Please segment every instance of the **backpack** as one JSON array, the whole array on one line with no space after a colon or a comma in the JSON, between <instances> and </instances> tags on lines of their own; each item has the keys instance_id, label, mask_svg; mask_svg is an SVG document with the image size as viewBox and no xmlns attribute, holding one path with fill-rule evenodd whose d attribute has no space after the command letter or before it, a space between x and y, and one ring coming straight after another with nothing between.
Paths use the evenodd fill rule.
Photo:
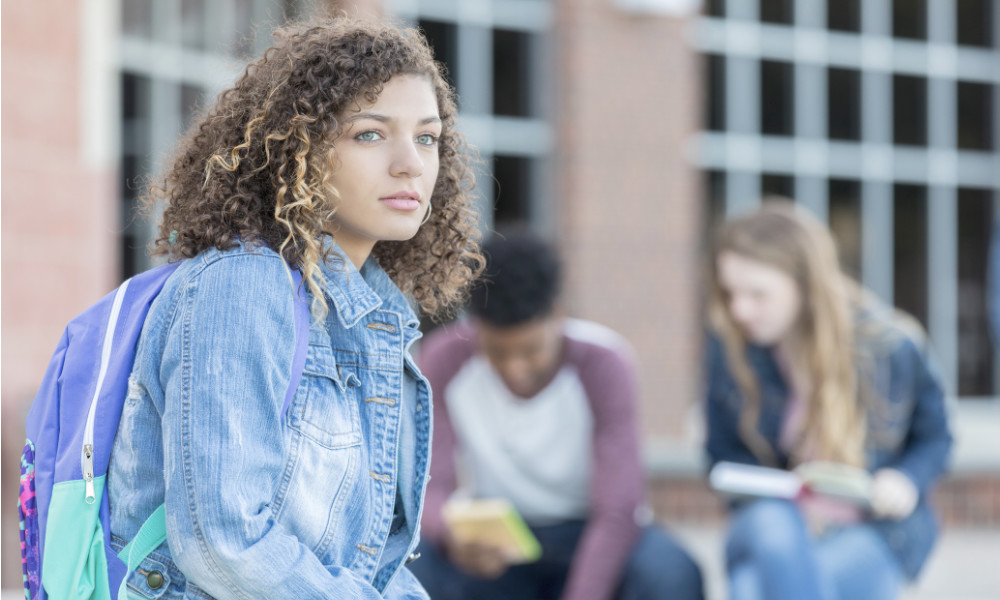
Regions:
<instances>
[{"instance_id":1,"label":"backpack","mask_svg":"<svg viewBox=\"0 0 1000 600\"><path fill-rule=\"evenodd\" d=\"M67 326L49 364L26 421L27 438L21 460L19 500L20 532L25 594L27 600L63 599L124 600L127 575L166 539L165 510L162 504L146 521L135 538L116 556L110 543L109 509L106 476L113 444L122 413L139 337L151 304L180 263L170 263L136 275L72 320ZM290 384L285 397L282 415L287 411L304 369L310 322L309 308L301 291L301 272L291 269L296 291L295 312L295 347Z\"/></svg>"}]
</instances>

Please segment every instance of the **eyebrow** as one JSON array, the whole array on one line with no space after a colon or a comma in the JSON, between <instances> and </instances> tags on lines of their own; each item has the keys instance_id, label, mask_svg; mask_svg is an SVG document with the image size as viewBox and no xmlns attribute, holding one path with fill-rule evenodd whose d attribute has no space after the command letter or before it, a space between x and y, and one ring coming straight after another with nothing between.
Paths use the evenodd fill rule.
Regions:
<instances>
[{"instance_id":1,"label":"eyebrow","mask_svg":"<svg viewBox=\"0 0 1000 600\"><path fill-rule=\"evenodd\" d=\"M369 119L385 123L391 123L394 119L388 116L382 114L365 111L354 114L346 119L349 124L360 120ZM440 123L441 121L440 117L436 115L421 119L418 124L423 125L434 123Z\"/></svg>"}]
</instances>

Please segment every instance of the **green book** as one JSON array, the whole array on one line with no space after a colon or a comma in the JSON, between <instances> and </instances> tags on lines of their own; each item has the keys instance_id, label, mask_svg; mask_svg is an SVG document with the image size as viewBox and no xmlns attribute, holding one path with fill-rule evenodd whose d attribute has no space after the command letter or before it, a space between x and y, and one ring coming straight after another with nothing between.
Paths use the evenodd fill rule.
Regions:
<instances>
[{"instance_id":1,"label":"green book","mask_svg":"<svg viewBox=\"0 0 1000 600\"><path fill-rule=\"evenodd\" d=\"M457 541L465 543L477 543L497 547L512 565L537 561L541 554L541 547L537 539L511 503L503 499L470 499L456 500L452 499L443 507L443 518L452 535Z\"/></svg>"}]
</instances>

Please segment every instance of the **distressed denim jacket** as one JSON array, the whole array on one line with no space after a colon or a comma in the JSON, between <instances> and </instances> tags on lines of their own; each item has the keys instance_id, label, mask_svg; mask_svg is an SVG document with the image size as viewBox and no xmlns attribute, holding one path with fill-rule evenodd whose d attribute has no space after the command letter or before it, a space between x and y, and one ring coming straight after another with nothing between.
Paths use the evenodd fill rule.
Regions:
<instances>
[{"instance_id":1,"label":"distressed denim jacket","mask_svg":"<svg viewBox=\"0 0 1000 600\"><path fill-rule=\"evenodd\" d=\"M872 306L856 311L855 320L861 369L858 376L871 392L867 407L866 467L873 472L887 466L901 471L913 481L921 495L913 513L901 520L880 519L868 521L884 539L906 575L912 579L917 577L936 540L938 527L929 500L934 485L945 471L952 445L943 390L938 373L919 329L911 327L889 308L872 302ZM720 339L710 336L706 350L707 400L707 450L710 462L727 461L758 464L759 460L742 440L739 431L739 416L744 402L730 371ZM750 345L747 349L747 360L760 385L761 407L758 430L774 451L780 467L787 467L789 458L778 442L789 395L789 388L770 348Z\"/></svg>"},{"instance_id":2,"label":"distressed denim jacket","mask_svg":"<svg viewBox=\"0 0 1000 600\"><path fill-rule=\"evenodd\" d=\"M358 272L346 258L335 268L323 266L329 312L325 321L312 323L304 371L286 415L282 415L294 351L293 287L282 257L266 248L243 245L228 251L209 250L179 266L153 304L143 330L109 470L112 546L117 550L132 538L157 505L166 504L167 540L129 577L130 598L300 599L423 599L428 596L404 564L417 545L430 456L430 389L409 355L410 346L420 335L416 318L404 296L372 258Z\"/></svg>"}]
</instances>

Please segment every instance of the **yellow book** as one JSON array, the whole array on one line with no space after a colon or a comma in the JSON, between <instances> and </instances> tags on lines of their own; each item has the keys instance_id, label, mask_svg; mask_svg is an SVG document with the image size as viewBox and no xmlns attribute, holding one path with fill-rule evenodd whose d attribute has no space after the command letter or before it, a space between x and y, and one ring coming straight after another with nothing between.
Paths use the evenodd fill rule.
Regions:
<instances>
[{"instance_id":1,"label":"yellow book","mask_svg":"<svg viewBox=\"0 0 1000 600\"><path fill-rule=\"evenodd\" d=\"M452 499L443 506L443 518L452 536L458 541L464 543L478 543L499 548L510 564L522 564L536 561L541 555L541 545L513 506L505 499Z\"/></svg>"}]
</instances>

